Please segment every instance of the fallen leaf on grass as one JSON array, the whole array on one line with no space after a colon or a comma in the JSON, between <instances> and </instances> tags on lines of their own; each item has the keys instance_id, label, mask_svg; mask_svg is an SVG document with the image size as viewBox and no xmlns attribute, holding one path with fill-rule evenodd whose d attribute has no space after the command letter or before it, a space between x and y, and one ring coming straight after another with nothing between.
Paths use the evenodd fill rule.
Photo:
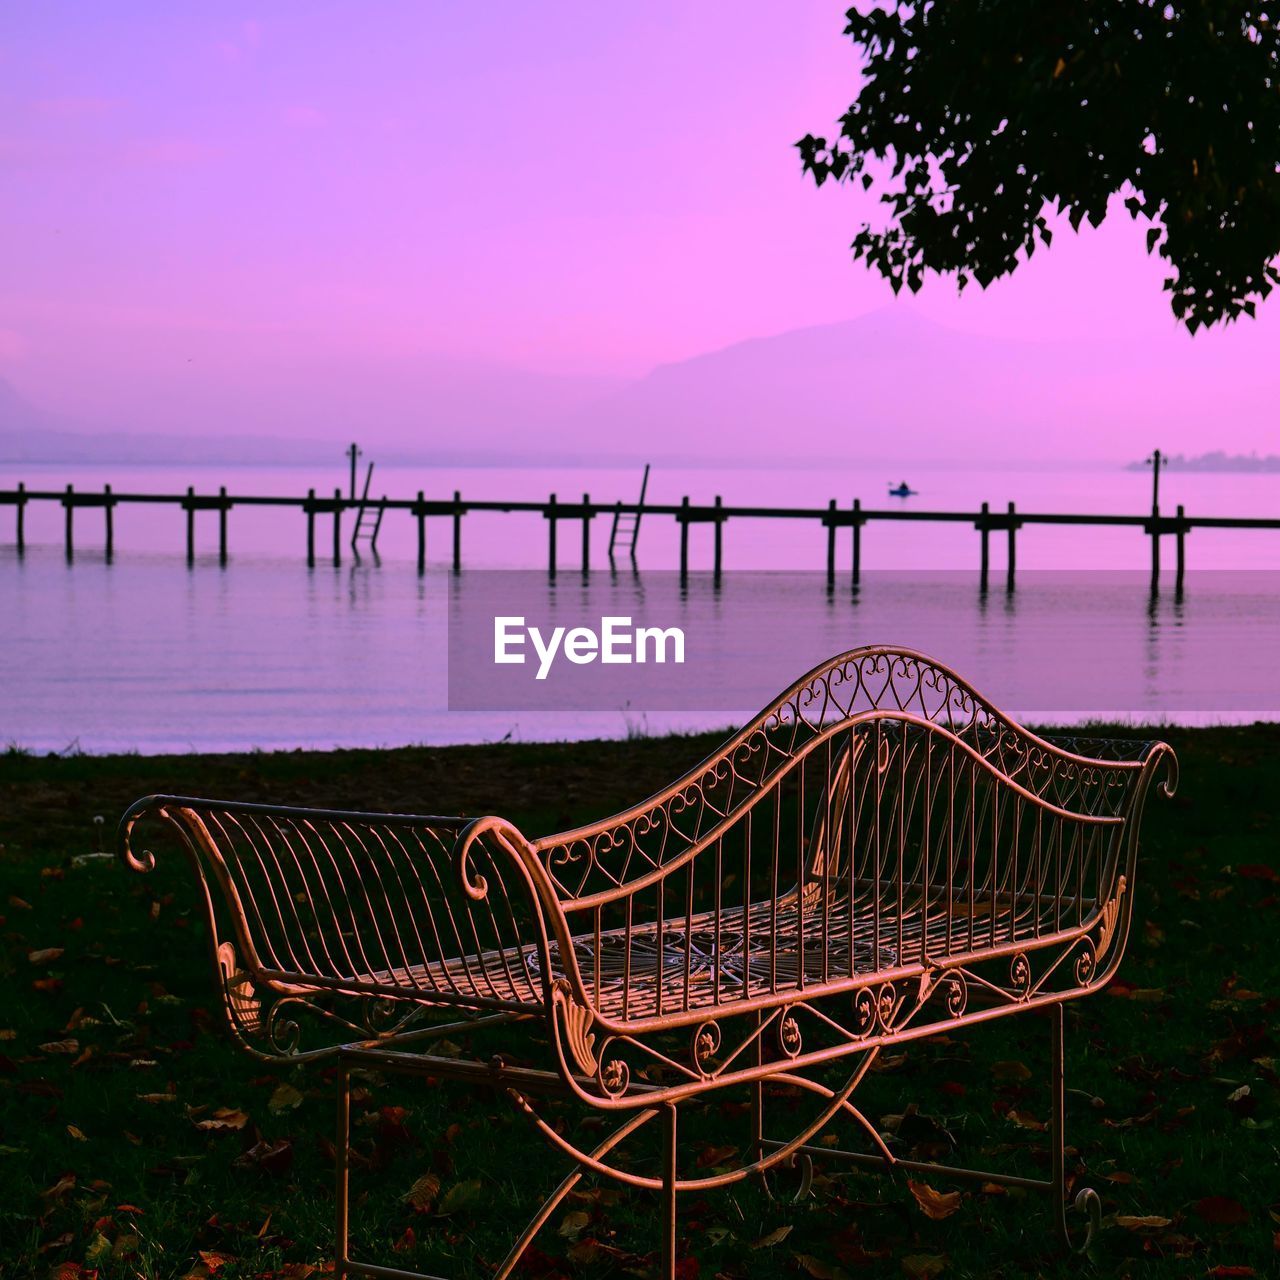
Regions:
<instances>
[{"instance_id":1,"label":"fallen leaf on grass","mask_svg":"<svg viewBox=\"0 0 1280 1280\"><path fill-rule=\"evenodd\" d=\"M703 1169L726 1163L738 1154L738 1147L725 1145L719 1146L713 1145L705 1148L699 1153L696 1162L696 1166Z\"/></svg>"},{"instance_id":2,"label":"fallen leaf on grass","mask_svg":"<svg viewBox=\"0 0 1280 1280\"><path fill-rule=\"evenodd\" d=\"M1018 1083L1027 1081L1032 1078L1032 1073L1026 1065L1019 1061L996 1061L992 1067L992 1074L997 1081L1003 1083Z\"/></svg>"},{"instance_id":3,"label":"fallen leaf on grass","mask_svg":"<svg viewBox=\"0 0 1280 1280\"><path fill-rule=\"evenodd\" d=\"M71 1038L43 1043L38 1046L41 1051L48 1054L75 1055L80 1052L80 1045L78 1040Z\"/></svg>"},{"instance_id":4,"label":"fallen leaf on grass","mask_svg":"<svg viewBox=\"0 0 1280 1280\"><path fill-rule=\"evenodd\" d=\"M795 1254L795 1260L804 1272L816 1280L847 1280L848 1274L841 1268L809 1254Z\"/></svg>"},{"instance_id":5,"label":"fallen leaf on grass","mask_svg":"<svg viewBox=\"0 0 1280 1280\"><path fill-rule=\"evenodd\" d=\"M232 1163L235 1168L253 1168L269 1174L281 1174L288 1171L293 1162L293 1145L291 1139L283 1138L271 1143L262 1139L240 1155Z\"/></svg>"},{"instance_id":6,"label":"fallen leaf on grass","mask_svg":"<svg viewBox=\"0 0 1280 1280\"><path fill-rule=\"evenodd\" d=\"M929 1280L940 1275L946 1268L947 1260L944 1256L934 1255L907 1255L902 1260L902 1271L913 1280Z\"/></svg>"},{"instance_id":7,"label":"fallen leaf on grass","mask_svg":"<svg viewBox=\"0 0 1280 1280\"><path fill-rule=\"evenodd\" d=\"M298 1107L304 1099L304 1095L294 1086L287 1082L282 1082L274 1090L268 1104L269 1110L274 1113Z\"/></svg>"},{"instance_id":8,"label":"fallen leaf on grass","mask_svg":"<svg viewBox=\"0 0 1280 1280\"><path fill-rule=\"evenodd\" d=\"M195 1125L198 1129L209 1132L226 1132L239 1131L244 1129L249 1120L248 1114L240 1110L232 1108L217 1108L209 1118L195 1121Z\"/></svg>"},{"instance_id":9,"label":"fallen leaf on grass","mask_svg":"<svg viewBox=\"0 0 1280 1280\"><path fill-rule=\"evenodd\" d=\"M1171 1219L1155 1215L1138 1216L1134 1215L1116 1215L1112 1220L1116 1226L1129 1230L1135 1231L1164 1228L1171 1224Z\"/></svg>"},{"instance_id":10,"label":"fallen leaf on grass","mask_svg":"<svg viewBox=\"0 0 1280 1280\"><path fill-rule=\"evenodd\" d=\"M110 1260L112 1255L112 1249L111 1242L100 1232L96 1232L90 1240L85 1250L85 1262L91 1267L97 1267Z\"/></svg>"},{"instance_id":11,"label":"fallen leaf on grass","mask_svg":"<svg viewBox=\"0 0 1280 1280\"><path fill-rule=\"evenodd\" d=\"M573 1210L565 1215L558 1228L558 1233L562 1238L573 1239L580 1235L590 1221L589 1214L581 1210Z\"/></svg>"},{"instance_id":12,"label":"fallen leaf on grass","mask_svg":"<svg viewBox=\"0 0 1280 1280\"><path fill-rule=\"evenodd\" d=\"M772 1248L786 1239L790 1234L793 1228L791 1224L784 1224L754 1242L751 1247L755 1249Z\"/></svg>"},{"instance_id":13,"label":"fallen leaf on grass","mask_svg":"<svg viewBox=\"0 0 1280 1280\"><path fill-rule=\"evenodd\" d=\"M1151 1123L1159 1113L1159 1106L1142 1115L1127 1117L1118 1121L1105 1116L1102 1121L1103 1126L1112 1129L1126 1129Z\"/></svg>"},{"instance_id":14,"label":"fallen leaf on grass","mask_svg":"<svg viewBox=\"0 0 1280 1280\"><path fill-rule=\"evenodd\" d=\"M482 1191L481 1184L478 1178L455 1184L446 1192L439 1205L438 1212L441 1216L446 1216L472 1205L480 1199Z\"/></svg>"},{"instance_id":15,"label":"fallen leaf on grass","mask_svg":"<svg viewBox=\"0 0 1280 1280\"><path fill-rule=\"evenodd\" d=\"M1218 1226L1231 1226L1245 1224L1249 1219L1249 1214L1242 1204L1231 1198L1223 1196L1209 1196L1196 1201L1192 1208L1200 1218L1211 1225Z\"/></svg>"},{"instance_id":16,"label":"fallen leaf on grass","mask_svg":"<svg viewBox=\"0 0 1280 1280\"><path fill-rule=\"evenodd\" d=\"M429 1172L418 1177L401 1199L419 1212L429 1212L439 1193L441 1184L439 1177Z\"/></svg>"},{"instance_id":17,"label":"fallen leaf on grass","mask_svg":"<svg viewBox=\"0 0 1280 1280\"><path fill-rule=\"evenodd\" d=\"M913 1197L926 1216L933 1220L945 1220L960 1209L962 1201L961 1192L940 1192L926 1183L908 1180L908 1187Z\"/></svg>"},{"instance_id":18,"label":"fallen leaf on grass","mask_svg":"<svg viewBox=\"0 0 1280 1280\"><path fill-rule=\"evenodd\" d=\"M1280 871L1271 866L1263 864L1242 864L1235 868L1236 875L1249 879L1255 879L1274 882L1280 879Z\"/></svg>"},{"instance_id":19,"label":"fallen leaf on grass","mask_svg":"<svg viewBox=\"0 0 1280 1280\"><path fill-rule=\"evenodd\" d=\"M212 1251L200 1251L198 1255L202 1263L211 1275L215 1275L220 1268L235 1260L234 1256Z\"/></svg>"},{"instance_id":20,"label":"fallen leaf on grass","mask_svg":"<svg viewBox=\"0 0 1280 1280\"><path fill-rule=\"evenodd\" d=\"M34 965L50 964L59 959L64 953L65 949L60 947L31 950L28 954L28 962Z\"/></svg>"},{"instance_id":21,"label":"fallen leaf on grass","mask_svg":"<svg viewBox=\"0 0 1280 1280\"><path fill-rule=\"evenodd\" d=\"M1251 1266L1239 1264L1219 1264L1205 1274L1212 1280L1246 1280L1251 1277L1256 1277L1257 1273Z\"/></svg>"},{"instance_id":22,"label":"fallen leaf on grass","mask_svg":"<svg viewBox=\"0 0 1280 1280\"><path fill-rule=\"evenodd\" d=\"M76 1126L72 1124L67 1124L66 1129L68 1136L77 1141L84 1142L88 1140L85 1134Z\"/></svg>"},{"instance_id":23,"label":"fallen leaf on grass","mask_svg":"<svg viewBox=\"0 0 1280 1280\"><path fill-rule=\"evenodd\" d=\"M1046 1123L1037 1120L1031 1114L1010 1110L1007 1115L1007 1119L1022 1129L1038 1132L1044 1132L1048 1127Z\"/></svg>"},{"instance_id":24,"label":"fallen leaf on grass","mask_svg":"<svg viewBox=\"0 0 1280 1280\"><path fill-rule=\"evenodd\" d=\"M594 1265L604 1259L608 1259L623 1263L635 1263L640 1260L625 1251L590 1237L584 1237L573 1242L566 1251L568 1259L578 1266Z\"/></svg>"}]
</instances>

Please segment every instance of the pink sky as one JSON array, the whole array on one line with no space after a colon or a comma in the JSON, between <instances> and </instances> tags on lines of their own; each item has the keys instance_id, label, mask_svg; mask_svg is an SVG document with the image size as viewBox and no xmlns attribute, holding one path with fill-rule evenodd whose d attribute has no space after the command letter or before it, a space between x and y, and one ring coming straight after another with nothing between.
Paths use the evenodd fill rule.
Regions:
<instances>
[{"instance_id":1,"label":"pink sky","mask_svg":"<svg viewBox=\"0 0 1280 1280\"><path fill-rule=\"evenodd\" d=\"M829 125L854 94L857 55L841 34L843 4L653 0L641 5L552 2L504 7L439 1L428 4L24 6L9 11L0 40L0 159L7 177L0 207L0 374L37 405L91 420L131 423L171 396L178 430L183 400L235 381L248 397L286 368L350 361L481 360L544 373L627 377L751 337L856 317L891 302L887 285L849 262L847 244L869 203L851 189L816 191L800 174L793 141ZM1124 217L1081 237L1062 236L1011 282L957 301L949 281L933 281L912 305L925 316L971 332L1025 339L1122 337L1168 355L1192 344L1174 326L1138 229ZM1242 429L1239 448L1267 443L1270 413ZM1280 324L1267 310L1244 342L1253 352Z\"/></svg>"}]
</instances>

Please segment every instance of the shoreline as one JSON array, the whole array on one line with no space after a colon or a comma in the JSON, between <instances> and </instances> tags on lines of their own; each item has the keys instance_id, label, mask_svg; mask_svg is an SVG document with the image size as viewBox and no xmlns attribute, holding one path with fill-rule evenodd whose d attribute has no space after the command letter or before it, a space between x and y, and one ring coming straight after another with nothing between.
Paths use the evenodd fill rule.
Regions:
<instances>
[{"instance_id":1,"label":"shoreline","mask_svg":"<svg viewBox=\"0 0 1280 1280\"><path fill-rule=\"evenodd\" d=\"M499 814L536 835L631 806L670 784L721 744L729 733L712 733L558 743L502 743L452 746L158 755L58 755L0 754L0 864L21 862L32 838L47 852L57 850L63 857L113 850L116 821L132 802L151 793L203 795L225 799L390 813ZM1202 727L1090 725L1088 735L1169 740L1186 765L1274 751L1280 740L1280 722L1257 722L1251 725ZM1188 796L1194 788L1186 767L1182 775ZM1037 725L1032 732L1054 732Z\"/></svg>"},{"instance_id":2,"label":"shoreline","mask_svg":"<svg viewBox=\"0 0 1280 1280\"><path fill-rule=\"evenodd\" d=\"M508 738L486 741L428 743L303 745L179 750L131 748L100 750L82 748L74 735L69 746L56 750L9 741L0 746L0 778L6 761L112 762L127 761L159 764L165 761L233 762L313 758L349 758L428 755L453 752L544 751L571 752L599 747L613 748L639 744L701 744L705 755L740 729L740 724L726 721L720 728L641 732L625 728L618 735L598 735L579 738ZM1040 736L1112 737L1145 740L1177 734L1259 730L1280 732L1280 719L1133 720L1085 717L1077 721L1067 720L1018 722L1021 728Z\"/></svg>"}]
</instances>

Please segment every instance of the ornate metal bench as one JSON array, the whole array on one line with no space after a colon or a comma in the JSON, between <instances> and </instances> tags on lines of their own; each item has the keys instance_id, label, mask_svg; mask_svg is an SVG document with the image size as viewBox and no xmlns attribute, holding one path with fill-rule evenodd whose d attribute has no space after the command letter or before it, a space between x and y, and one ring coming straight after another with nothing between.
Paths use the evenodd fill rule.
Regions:
<instances>
[{"instance_id":1,"label":"ornate metal bench","mask_svg":"<svg viewBox=\"0 0 1280 1280\"><path fill-rule=\"evenodd\" d=\"M350 1070L361 1067L477 1083L499 1090L574 1164L496 1272L500 1280L585 1171L662 1193L664 1275L674 1274L676 1195L799 1163L804 1191L812 1156L1039 1188L1052 1193L1058 1234L1069 1244L1063 1129L1062 1003L1101 988L1118 968L1129 931L1140 814L1153 777L1172 795L1177 761L1165 743L1041 739L1012 723L951 672L913 652L868 647L842 655L807 675L694 770L637 807L579 829L531 841L504 818L379 815L152 796L135 803L121 820L120 854L131 869L148 872L155 860L133 846L135 824L154 814L176 831L197 878L230 1029L250 1053L280 1061L338 1058L337 1273L409 1276L349 1258L347 1229ZM1032 1009L1047 1010L1052 1036L1050 1178L1028 1179L901 1159L853 1101L856 1090L882 1047ZM733 1086L750 1098L746 1155L727 1171L682 1170L676 1129L682 1103ZM539 1102L555 1094L618 1117L618 1128L588 1151L547 1121ZM809 1099L809 1110L787 1138L765 1136L767 1088L781 1084ZM517 1020L542 1028L543 1063L521 1066L499 1056ZM430 1053L433 1038L462 1033L496 1051L485 1061ZM851 1121L870 1143L867 1151L833 1151L814 1142L835 1121ZM661 1152L629 1156L637 1130L660 1121ZM1086 1188L1073 1197L1093 1233L1101 1206Z\"/></svg>"}]
</instances>

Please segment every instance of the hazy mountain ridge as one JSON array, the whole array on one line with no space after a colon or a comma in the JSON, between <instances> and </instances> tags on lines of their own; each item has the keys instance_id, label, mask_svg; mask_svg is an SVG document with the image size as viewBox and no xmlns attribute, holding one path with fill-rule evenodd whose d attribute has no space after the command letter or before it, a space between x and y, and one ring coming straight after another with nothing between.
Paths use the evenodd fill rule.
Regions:
<instances>
[{"instance_id":1,"label":"hazy mountain ridge","mask_svg":"<svg viewBox=\"0 0 1280 1280\"><path fill-rule=\"evenodd\" d=\"M167 369L137 430L73 422L41 411L0 380L0 461L299 462L329 459L353 438L380 461L473 464L676 462L692 466L810 464L831 461L1045 465L1055 461L1116 464L1159 446L1169 452L1201 449L1206 419L1219 423L1224 442L1241 451L1270 436L1269 332L1258 324L1195 340L1175 331L1156 348L1112 337L1063 342L988 336L946 328L899 305L846 321L750 339L654 369L635 381L544 375L513 367L436 357L277 363L268 384L217 370L201 374L218 391L202 397L179 369ZM1109 426L1089 453L1081 450L1082 424ZM182 421L181 435L160 429L169 420Z\"/></svg>"},{"instance_id":2,"label":"hazy mountain ridge","mask_svg":"<svg viewBox=\"0 0 1280 1280\"><path fill-rule=\"evenodd\" d=\"M715 458L746 462L839 460L1022 463L1119 461L1151 447L1202 447L1205 419L1220 423L1238 447L1265 436L1271 419L1270 348L1265 329L1240 327L1195 340L1172 330L1154 355L1134 339L1020 340L952 330L903 308L887 308L855 319L746 341L658 369L592 408L616 439L643 438L654 457L673 452L686 461ZM1101 449L1082 454L1080 425L1102 420L1110 424Z\"/></svg>"}]
</instances>

